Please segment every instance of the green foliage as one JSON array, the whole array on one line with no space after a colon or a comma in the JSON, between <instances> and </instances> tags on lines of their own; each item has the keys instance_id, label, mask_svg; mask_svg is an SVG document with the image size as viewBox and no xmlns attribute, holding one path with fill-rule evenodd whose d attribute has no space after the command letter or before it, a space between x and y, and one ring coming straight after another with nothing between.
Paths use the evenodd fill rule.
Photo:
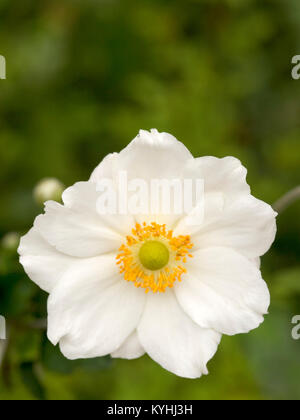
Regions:
<instances>
[{"instance_id":1,"label":"green foliage","mask_svg":"<svg viewBox=\"0 0 300 420\"><path fill-rule=\"evenodd\" d=\"M32 189L41 178L56 177L66 185L88 178L92 170L107 153L120 150L135 136L140 128L171 132L186 144L195 155L237 156L249 170L248 179L256 196L270 203L299 183L300 146L299 105L300 84L290 77L292 56L300 53L300 9L298 0L171 0L80 0L29 1L1 0L0 5L0 52L7 60L7 79L0 81L0 237L12 231L22 234L29 229L35 216L42 211L32 198ZM27 278L18 262L16 252L0 247L0 314L7 316L9 337L8 348L0 369L0 399L100 399L104 398L217 399L299 398L299 342L291 339L291 318L299 312L300 205L296 204L278 218L278 238L271 251L262 261L264 275L271 289L273 305L265 323L256 331L243 337L224 337L217 355L209 365L211 375L195 381L178 378L162 369L147 357L132 361L101 359L72 362L67 360L45 339L46 296Z\"/></svg>"}]
</instances>

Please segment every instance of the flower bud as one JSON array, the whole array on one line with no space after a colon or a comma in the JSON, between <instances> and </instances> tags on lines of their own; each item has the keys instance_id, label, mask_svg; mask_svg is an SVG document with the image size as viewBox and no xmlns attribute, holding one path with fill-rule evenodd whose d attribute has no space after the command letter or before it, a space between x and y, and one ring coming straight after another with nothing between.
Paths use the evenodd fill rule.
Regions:
<instances>
[{"instance_id":1,"label":"flower bud","mask_svg":"<svg viewBox=\"0 0 300 420\"><path fill-rule=\"evenodd\" d=\"M61 201L62 194L65 188L65 187L60 181L55 178L45 178L40 181L35 187L33 192L34 198L38 205L43 205L47 200Z\"/></svg>"},{"instance_id":2,"label":"flower bud","mask_svg":"<svg viewBox=\"0 0 300 420\"><path fill-rule=\"evenodd\" d=\"M14 232L8 232L1 240L1 247L7 251L13 252L17 251L20 241L20 236L18 233Z\"/></svg>"}]
</instances>

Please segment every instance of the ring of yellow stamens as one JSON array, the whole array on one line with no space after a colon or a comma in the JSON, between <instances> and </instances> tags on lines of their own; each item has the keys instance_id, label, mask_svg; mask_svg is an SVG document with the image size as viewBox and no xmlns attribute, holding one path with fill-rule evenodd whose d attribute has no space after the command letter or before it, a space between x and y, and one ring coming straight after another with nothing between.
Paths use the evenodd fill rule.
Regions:
<instances>
[{"instance_id":1,"label":"ring of yellow stamens","mask_svg":"<svg viewBox=\"0 0 300 420\"><path fill-rule=\"evenodd\" d=\"M149 225L145 223L141 225L137 223L132 230L132 235L126 236L126 243L121 246L116 259L125 280L133 282L136 287L145 288L146 293L152 290L154 293L159 292L165 292L167 287L173 287L175 281L181 281L182 275L187 272L183 264L187 262L187 257L192 257L190 251L193 246L190 240L190 236L183 236L173 237L173 230L167 230L165 225L161 225L154 222Z\"/></svg>"}]
</instances>

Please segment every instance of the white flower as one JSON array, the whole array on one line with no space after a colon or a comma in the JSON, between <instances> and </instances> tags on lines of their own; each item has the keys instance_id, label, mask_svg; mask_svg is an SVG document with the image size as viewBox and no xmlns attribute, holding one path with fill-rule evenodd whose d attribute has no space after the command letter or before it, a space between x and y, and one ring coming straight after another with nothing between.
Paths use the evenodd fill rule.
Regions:
<instances>
[{"instance_id":1,"label":"white flower","mask_svg":"<svg viewBox=\"0 0 300 420\"><path fill-rule=\"evenodd\" d=\"M180 376L194 378L208 373L206 365L216 352L222 334L231 335L248 332L261 324L269 306L270 296L259 269L260 256L267 252L274 239L276 230L276 214L269 205L253 197L246 181L246 170L237 159L230 157L220 159L213 157L194 158L183 144L170 135L153 130L149 133L143 130L122 152L108 155L95 170L88 182L80 182L63 192L63 205L51 201L47 202L45 214L37 217L33 228L23 237L19 248L20 260L30 278L50 294L48 304L48 337L54 345L59 343L62 353L69 359L98 357L110 354L114 357L133 359L146 353L164 368ZM188 225L186 215L100 215L97 211L97 183L104 178L115 180L120 171L127 171L129 178L203 179L205 188L204 220L199 224Z\"/></svg>"}]
</instances>

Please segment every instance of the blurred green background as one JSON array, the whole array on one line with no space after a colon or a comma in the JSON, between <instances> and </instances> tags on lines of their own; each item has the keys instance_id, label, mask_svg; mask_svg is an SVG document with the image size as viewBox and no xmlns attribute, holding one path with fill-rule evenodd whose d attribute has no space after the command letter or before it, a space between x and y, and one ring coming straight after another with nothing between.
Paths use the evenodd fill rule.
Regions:
<instances>
[{"instance_id":1,"label":"blurred green background","mask_svg":"<svg viewBox=\"0 0 300 420\"><path fill-rule=\"evenodd\" d=\"M255 196L271 203L300 182L300 83L291 78L291 58L300 52L300 0L52 0L0 0L0 53L7 59L7 80L0 80L0 237L10 232L26 233L40 209L33 199L31 190L42 177L56 177L66 185L88 178L91 171L107 153L120 150L143 128L170 132L187 145L195 155L237 156L249 170L248 180ZM102 359L74 362L67 361L47 342L41 321L46 317L46 295L28 279L18 263L16 253L2 243L0 254L0 314L7 316L9 330L8 347L0 368L0 399L300 399L300 342L291 339L292 317L300 312L300 201L278 217L278 235L271 251L263 258L262 269L272 295L270 314L259 329L247 335L223 338L218 353L209 364L210 376L196 380L183 379L166 372L146 356L136 361Z\"/></svg>"}]
</instances>

